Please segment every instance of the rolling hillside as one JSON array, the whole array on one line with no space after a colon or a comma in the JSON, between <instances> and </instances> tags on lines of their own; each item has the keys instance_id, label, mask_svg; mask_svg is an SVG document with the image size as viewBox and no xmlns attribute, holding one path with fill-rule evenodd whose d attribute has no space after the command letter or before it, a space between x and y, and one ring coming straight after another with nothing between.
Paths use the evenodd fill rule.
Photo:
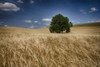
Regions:
<instances>
[{"instance_id":1,"label":"rolling hillside","mask_svg":"<svg viewBox=\"0 0 100 67\"><path fill-rule=\"evenodd\" d=\"M10 27L0 28L0 67L100 67L100 27L98 26L85 26L80 27L76 26L78 27L72 27L70 33L60 33L62 34L50 33L48 29L49 28L34 29L30 29L15 27Z\"/></svg>"},{"instance_id":2,"label":"rolling hillside","mask_svg":"<svg viewBox=\"0 0 100 67\"><path fill-rule=\"evenodd\" d=\"M100 22L96 22L94 23L90 23L78 24L74 25L74 27L78 27L81 26L79 27L88 26L100 26Z\"/></svg>"}]
</instances>

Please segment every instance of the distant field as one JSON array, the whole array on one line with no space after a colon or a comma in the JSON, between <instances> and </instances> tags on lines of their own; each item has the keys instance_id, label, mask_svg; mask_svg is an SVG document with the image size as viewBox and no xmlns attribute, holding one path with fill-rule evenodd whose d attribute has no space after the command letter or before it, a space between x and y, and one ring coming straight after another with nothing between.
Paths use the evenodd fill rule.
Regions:
<instances>
[{"instance_id":1,"label":"distant field","mask_svg":"<svg viewBox=\"0 0 100 67\"><path fill-rule=\"evenodd\" d=\"M74 27L78 27L81 26L79 27L86 26L100 26L100 22L95 22L97 23L90 23L78 24L74 25Z\"/></svg>"},{"instance_id":2,"label":"distant field","mask_svg":"<svg viewBox=\"0 0 100 67\"><path fill-rule=\"evenodd\" d=\"M13 27L0 28L0 67L100 67L100 26L86 26L82 27L72 27L70 33L60 33L62 34L50 33L48 29L49 28L33 29L27 29L23 28Z\"/></svg>"}]
</instances>

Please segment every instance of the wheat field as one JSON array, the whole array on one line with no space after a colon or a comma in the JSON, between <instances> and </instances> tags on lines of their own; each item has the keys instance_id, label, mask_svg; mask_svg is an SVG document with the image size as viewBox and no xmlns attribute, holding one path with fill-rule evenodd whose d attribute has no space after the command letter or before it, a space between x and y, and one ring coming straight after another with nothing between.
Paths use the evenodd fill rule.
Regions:
<instances>
[{"instance_id":1,"label":"wheat field","mask_svg":"<svg viewBox=\"0 0 100 67\"><path fill-rule=\"evenodd\" d=\"M100 27L75 27L71 28L71 32L66 34L66 33L57 34L55 33L49 33L49 32L48 28L36 29L29 29L13 27L9 27L5 28L0 28L0 67L100 67Z\"/></svg>"}]
</instances>

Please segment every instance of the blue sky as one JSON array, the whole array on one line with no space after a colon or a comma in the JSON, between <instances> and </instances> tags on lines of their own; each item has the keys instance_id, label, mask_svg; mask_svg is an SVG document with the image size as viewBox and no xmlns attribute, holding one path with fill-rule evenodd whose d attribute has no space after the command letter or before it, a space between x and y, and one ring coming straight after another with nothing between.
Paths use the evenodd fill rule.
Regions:
<instances>
[{"instance_id":1,"label":"blue sky","mask_svg":"<svg viewBox=\"0 0 100 67\"><path fill-rule=\"evenodd\" d=\"M35 28L40 28L49 26L50 23L53 16L55 16L57 14L62 14L64 16L68 17L70 21L74 24L86 23L93 22L99 22L100 20L100 0L0 0L0 26L7 27L9 26L13 27L17 27L32 28L32 29Z\"/></svg>"}]
</instances>

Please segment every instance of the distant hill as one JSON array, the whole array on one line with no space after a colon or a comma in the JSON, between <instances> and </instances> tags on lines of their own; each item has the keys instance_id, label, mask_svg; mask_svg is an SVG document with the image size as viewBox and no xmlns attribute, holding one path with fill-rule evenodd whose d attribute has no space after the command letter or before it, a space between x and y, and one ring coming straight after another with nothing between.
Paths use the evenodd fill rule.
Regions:
<instances>
[{"instance_id":1,"label":"distant hill","mask_svg":"<svg viewBox=\"0 0 100 67\"><path fill-rule=\"evenodd\" d=\"M100 26L100 22L95 22L97 23L90 23L78 24L74 25L74 27L80 27L83 26L81 27L86 26Z\"/></svg>"},{"instance_id":2,"label":"distant hill","mask_svg":"<svg viewBox=\"0 0 100 67\"><path fill-rule=\"evenodd\" d=\"M21 32L26 31L32 31L32 29L25 28L17 27L0 27L0 32L5 32L6 31L7 32L14 31L12 32L17 31L15 32L19 31L23 31Z\"/></svg>"},{"instance_id":3,"label":"distant hill","mask_svg":"<svg viewBox=\"0 0 100 67\"><path fill-rule=\"evenodd\" d=\"M94 33L100 34L100 30L99 32L100 28L100 22L96 23L88 23L73 25L75 26L71 27L71 33L69 34L75 34L80 33L81 34L92 33L96 34ZM24 32L36 34L50 34L50 32L48 28L48 27L37 29L31 29L18 27L0 27L0 33L3 33L1 32L5 33L9 32L8 33L10 32L11 33L19 33L22 32L20 33Z\"/></svg>"}]
</instances>

